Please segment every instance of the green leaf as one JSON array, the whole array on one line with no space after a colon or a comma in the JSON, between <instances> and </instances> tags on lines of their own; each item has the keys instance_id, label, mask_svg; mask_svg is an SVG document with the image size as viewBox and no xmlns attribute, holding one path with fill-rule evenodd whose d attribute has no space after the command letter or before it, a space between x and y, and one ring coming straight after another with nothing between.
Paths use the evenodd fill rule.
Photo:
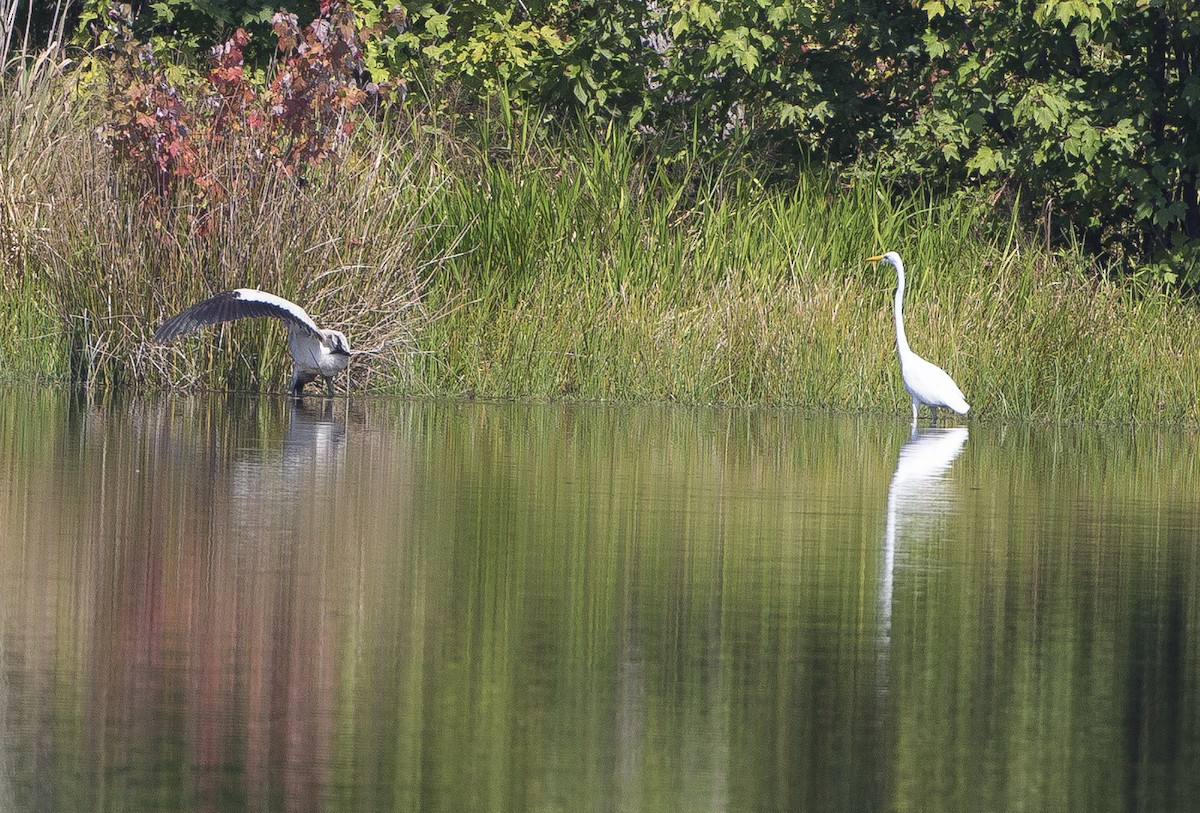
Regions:
<instances>
[{"instance_id":1,"label":"green leaf","mask_svg":"<svg viewBox=\"0 0 1200 813\"><path fill-rule=\"evenodd\" d=\"M176 20L175 11L171 2L156 2L149 5L158 21L162 23L172 23Z\"/></svg>"},{"instance_id":2,"label":"green leaf","mask_svg":"<svg viewBox=\"0 0 1200 813\"><path fill-rule=\"evenodd\" d=\"M1155 212L1153 218L1153 222L1156 226L1165 227L1181 221L1186 214L1187 208L1185 204L1179 200L1170 205Z\"/></svg>"},{"instance_id":3,"label":"green leaf","mask_svg":"<svg viewBox=\"0 0 1200 813\"><path fill-rule=\"evenodd\" d=\"M922 36L922 43L928 55L933 59L938 59L944 56L949 52L950 48L949 44L931 31L926 31Z\"/></svg>"},{"instance_id":4,"label":"green leaf","mask_svg":"<svg viewBox=\"0 0 1200 813\"><path fill-rule=\"evenodd\" d=\"M1001 164L1001 155L985 145L980 147L972 158L968 160L967 167L978 172L984 176L991 174L997 170Z\"/></svg>"}]
</instances>

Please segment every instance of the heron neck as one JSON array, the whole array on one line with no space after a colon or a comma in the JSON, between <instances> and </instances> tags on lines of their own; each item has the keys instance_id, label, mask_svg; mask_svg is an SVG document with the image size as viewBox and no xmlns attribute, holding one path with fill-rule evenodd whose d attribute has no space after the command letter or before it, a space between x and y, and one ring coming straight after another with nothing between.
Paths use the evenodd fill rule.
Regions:
<instances>
[{"instance_id":1,"label":"heron neck","mask_svg":"<svg viewBox=\"0 0 1200 813\"><path fill-rule=\"evenodd\" d=\"M898 352L902 357L911 351L908 344L905 331L903 317L903 298L905 287L905 275L902 267L896 267L898 282L894 302L894 312L896 339Z\"/></svg>"}]
</instances>

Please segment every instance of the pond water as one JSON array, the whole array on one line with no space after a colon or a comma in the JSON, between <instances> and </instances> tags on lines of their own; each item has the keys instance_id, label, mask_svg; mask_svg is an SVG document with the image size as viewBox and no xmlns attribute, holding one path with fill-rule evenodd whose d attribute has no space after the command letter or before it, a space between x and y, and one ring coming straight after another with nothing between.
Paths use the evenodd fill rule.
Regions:
<instances>
[{"instance_id":1,"label":"pond water","mask_svg":"<svg viewBox=\"0 0 1200 813\"><path fill-rule=\"evenodd\" d=\"M354 400L203 397L87 402L44 391L0 391L0 810L744 811L1185 810L1200 800L1200 474L1196 433L959 424L911 435L904 417L829 417L765 411Z\"/></svg>"}]
</instances>

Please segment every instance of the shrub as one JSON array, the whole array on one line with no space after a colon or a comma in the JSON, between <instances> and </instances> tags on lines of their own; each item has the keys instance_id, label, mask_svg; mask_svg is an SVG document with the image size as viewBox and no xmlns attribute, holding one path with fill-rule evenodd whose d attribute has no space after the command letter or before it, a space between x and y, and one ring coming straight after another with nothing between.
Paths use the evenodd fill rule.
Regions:
<instances>
[{"instance_id":1,"label":"shrub","mask_svg":"<svg viewBox=\"0 0 1200 813\"><path fill-rule=\"evenodd\" d=\"M1104 251L1169 281L1200 285L1200 270L1195 242L1200 235L1200 105L1196 57L1200 52L1200 7L1175 0L1149 3L1132 0L1047 0L1032 12L989 0L924 0L930 24L921 39L928 79L916 95L919 115L898 132L890 169L901 178L941 177L957 184L991 180L1022 193L1033 209L1056 219L1063 231L1079 233L1094 252Z\"/></svg>"},{"instance_id":2,"label":"shrub","mask_svg":"<svg viewBox=\"0 0 1200 813\"><path fill-rule=\"evenodd\" d=\"M1185 0L1044 0L1033 7L989 0L876 0L818 3L807 0L690 0L535 0L515 4L498 0L406 0L403 15L392 11L392 0L353 0L358 21L379 31L363 48L360 69L376 81L390 74L417 79L425 103L443 108L459 89L467 99L485 101L501 94L512 106L553 122L584 120L596 126L628 128L668 157L707 149L714 157L733 146L770 161L774 170L793 175L797 157L884 176L904 189L927 187L1003 192L1026 213L1054 224L1053 234L1078 237L1092 250L1164 281L1200 285L1200 201L1193 192L1200 183L1200 97L1195 56L1200 53L1200 9ZM146 32L208 8L195 0L169 0L147 6ZM250 0L239 6L245 20L262 14ZM211 28L229 24L226 18L211 17ZM406 25L388 25L401 15Z\"/></svg>"},{"instance_id":3,"label":"shrub","mask_svg":"<svg viewBox=\"0 0 1200 813\"><path fill-rule=\"evenodd\" d=\"M116 34L107 50L107 118L104 134L119 164L131 170L152 202L163 203L183 187L195 198L202 227L213 206L240 192L249 172L222 163L231 139L249 142L250 150L237 150L240 161L254 156L285 176L303 179L305 172L335 156L355 127L355 116L379 107L391 93L391 86L359 81L363 66L362 38L375 32L358 27L353 12L339 3L323 1L319 16L301 29L295 15L281 12L273 16L272 24L281 56L268 84L251 81L243 54L251 36L240 27L227 41L210 49L210 68L203 78L180 87L162 66L152 45L135 40L128 4L109 13Z\"/></svg>"}]
</instances>

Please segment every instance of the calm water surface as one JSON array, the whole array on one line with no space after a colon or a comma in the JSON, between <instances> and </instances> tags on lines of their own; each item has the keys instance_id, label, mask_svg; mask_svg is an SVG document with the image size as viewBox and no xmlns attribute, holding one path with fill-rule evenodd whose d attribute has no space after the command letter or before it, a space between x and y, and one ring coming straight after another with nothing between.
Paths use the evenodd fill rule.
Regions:
<instances>
[{"instance_id":1,"label":"calm water surface","mask_svg":"<svg viewBox=\"0 0 1200 813\"><path fill-rule=\"evenodd\" d=\"M339 400L181 398L88 404L50 392L0 391L0 810L731 811L1197 810L1200 805L1200 477L1195 433L974 425L911 434L903 418L822 418L776 412Z\"/></svg>"}]
</instances>

